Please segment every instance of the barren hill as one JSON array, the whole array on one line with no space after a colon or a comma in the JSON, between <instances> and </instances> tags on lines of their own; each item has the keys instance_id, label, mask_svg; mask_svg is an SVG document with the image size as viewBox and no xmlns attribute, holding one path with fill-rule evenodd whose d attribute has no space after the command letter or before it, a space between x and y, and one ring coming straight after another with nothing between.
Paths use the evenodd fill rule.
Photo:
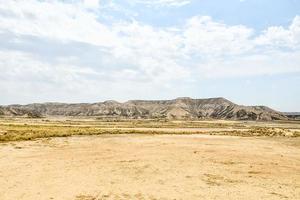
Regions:
<instances>
[{"instance_id":1,"label":"barren hill","mask_svg":"<svg viewBox=\"0 0 300 200\"><path fill-rule=\"evenodd\" d=\"M226 99L222 98L194 99L186 97L172 100L131 100L124 103L120 103L115 101L108 101L97 103L84 103L76 104L54 103L33 104L23 105L18 105L0 106L0 115L13 116L27 116L31 117L52 116L87 116L110 117L135 118L150 118L187 119L226 119L249 120L273 120L286 119L286 116L281 113L264 106L246 106L238 105Z\"/></svg>"}]
</instances>

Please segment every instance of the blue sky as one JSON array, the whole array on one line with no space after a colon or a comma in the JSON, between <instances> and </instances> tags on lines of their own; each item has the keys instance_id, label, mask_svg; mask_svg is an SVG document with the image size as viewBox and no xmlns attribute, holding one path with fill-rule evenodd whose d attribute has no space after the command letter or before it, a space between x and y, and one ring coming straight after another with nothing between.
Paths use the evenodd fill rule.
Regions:
<instances>
[{"instance_id":1,"label":"blue sky","mask_svg":"<svg viewBox=\"0 0 300 200\"><path fill-rule=\"evenodd\" d=\"M239 104L250 105L266 105L281 111L300 111L300 0L134 0L15 0L0 0L0 104L43 102L96 102L110 99L114 99L122 102L131 99L171 99L182 96L197 98L217 97L222 96Z\"/></svg>"}]
</instances>

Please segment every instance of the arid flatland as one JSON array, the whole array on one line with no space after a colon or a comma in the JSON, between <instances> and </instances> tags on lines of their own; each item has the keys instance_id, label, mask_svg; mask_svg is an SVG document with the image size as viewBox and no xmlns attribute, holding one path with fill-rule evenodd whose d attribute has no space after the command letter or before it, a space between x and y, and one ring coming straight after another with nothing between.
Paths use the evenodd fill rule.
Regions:
<instances>
[{"instance_id":1,"label":"arid flatland","mask_svg":"<svg viewBox=\"0 0 300 200\"><path fill-rule=\"evenodd\" d=\"M110 199L300 199L300 148L299 123L295 121L269 122L223 121L219 120L205 121L132 120L99 120L92 118L55 118L39 119L17 118L1 118L0 123L0 185L0 199L5 200L18 199L22 200L41 199L87 200Z\"/></svg>"}]
</instances>

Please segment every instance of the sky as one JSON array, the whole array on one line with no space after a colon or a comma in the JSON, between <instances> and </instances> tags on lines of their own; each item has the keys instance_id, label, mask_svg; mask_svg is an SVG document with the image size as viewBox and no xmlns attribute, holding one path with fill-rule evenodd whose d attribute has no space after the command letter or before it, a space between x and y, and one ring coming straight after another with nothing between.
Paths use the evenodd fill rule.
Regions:
<instances>
[{"instance_id":1,"label":"sky","mask_svg":"<svg viewBox=\"0 0 300 200\"><path fill-rule=\"evenodd\" d=\"M300 111L300 0L294 0L92 0L0 0L0 105L23 104L38 102L99 102L112 99L122 102L132 99L173 99L179 97L204 98L223 97L241 105L265 105L280 111Z\"/></svg>"}]
</instances>

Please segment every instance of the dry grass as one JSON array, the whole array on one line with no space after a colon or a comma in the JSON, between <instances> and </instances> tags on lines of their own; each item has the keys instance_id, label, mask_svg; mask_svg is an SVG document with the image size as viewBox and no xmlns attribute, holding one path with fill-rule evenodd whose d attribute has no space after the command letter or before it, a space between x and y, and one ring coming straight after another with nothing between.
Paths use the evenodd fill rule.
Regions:
<instances>
[{"instance_id":1,"label":"dry grass","mask_svg":"<svg viewBox=\"0 0 300 200\"><path fill-rule=\"evenodd\" d=\"M221 135L239 136L248 137L259 136L278 137L299 137L300 135L300 131L296 131L288 129L280 128L276 128L258 127L251 127L250 129L243 131L235 130L229 131L225 131L217 132L213 131L209 134L214 135L218 135L223 134Z\"/></svg>"},{"instance_id":2,"label":"dry grass","mask_svg":"<svg viewBox=\"0 0 300 200\"><path fill-rule=\"evenodd\" d=\"M300 133L297 128L299 127L299 123L291 122L292 123L282 122L270 122L266 123L258 122L222 121L218 120L212 121L179 121L157 120L118 120L114 119L108 120L102 120L90 118L82 119L51 118L47 119L14 118L13 118L0 118L0 142L27 140L32 140L37 138L60 137L64 137L76 135L89 135L112 134L200 134L221 135L246 136L280 136L299 137Z\"/></svg>"}]
</instances>

